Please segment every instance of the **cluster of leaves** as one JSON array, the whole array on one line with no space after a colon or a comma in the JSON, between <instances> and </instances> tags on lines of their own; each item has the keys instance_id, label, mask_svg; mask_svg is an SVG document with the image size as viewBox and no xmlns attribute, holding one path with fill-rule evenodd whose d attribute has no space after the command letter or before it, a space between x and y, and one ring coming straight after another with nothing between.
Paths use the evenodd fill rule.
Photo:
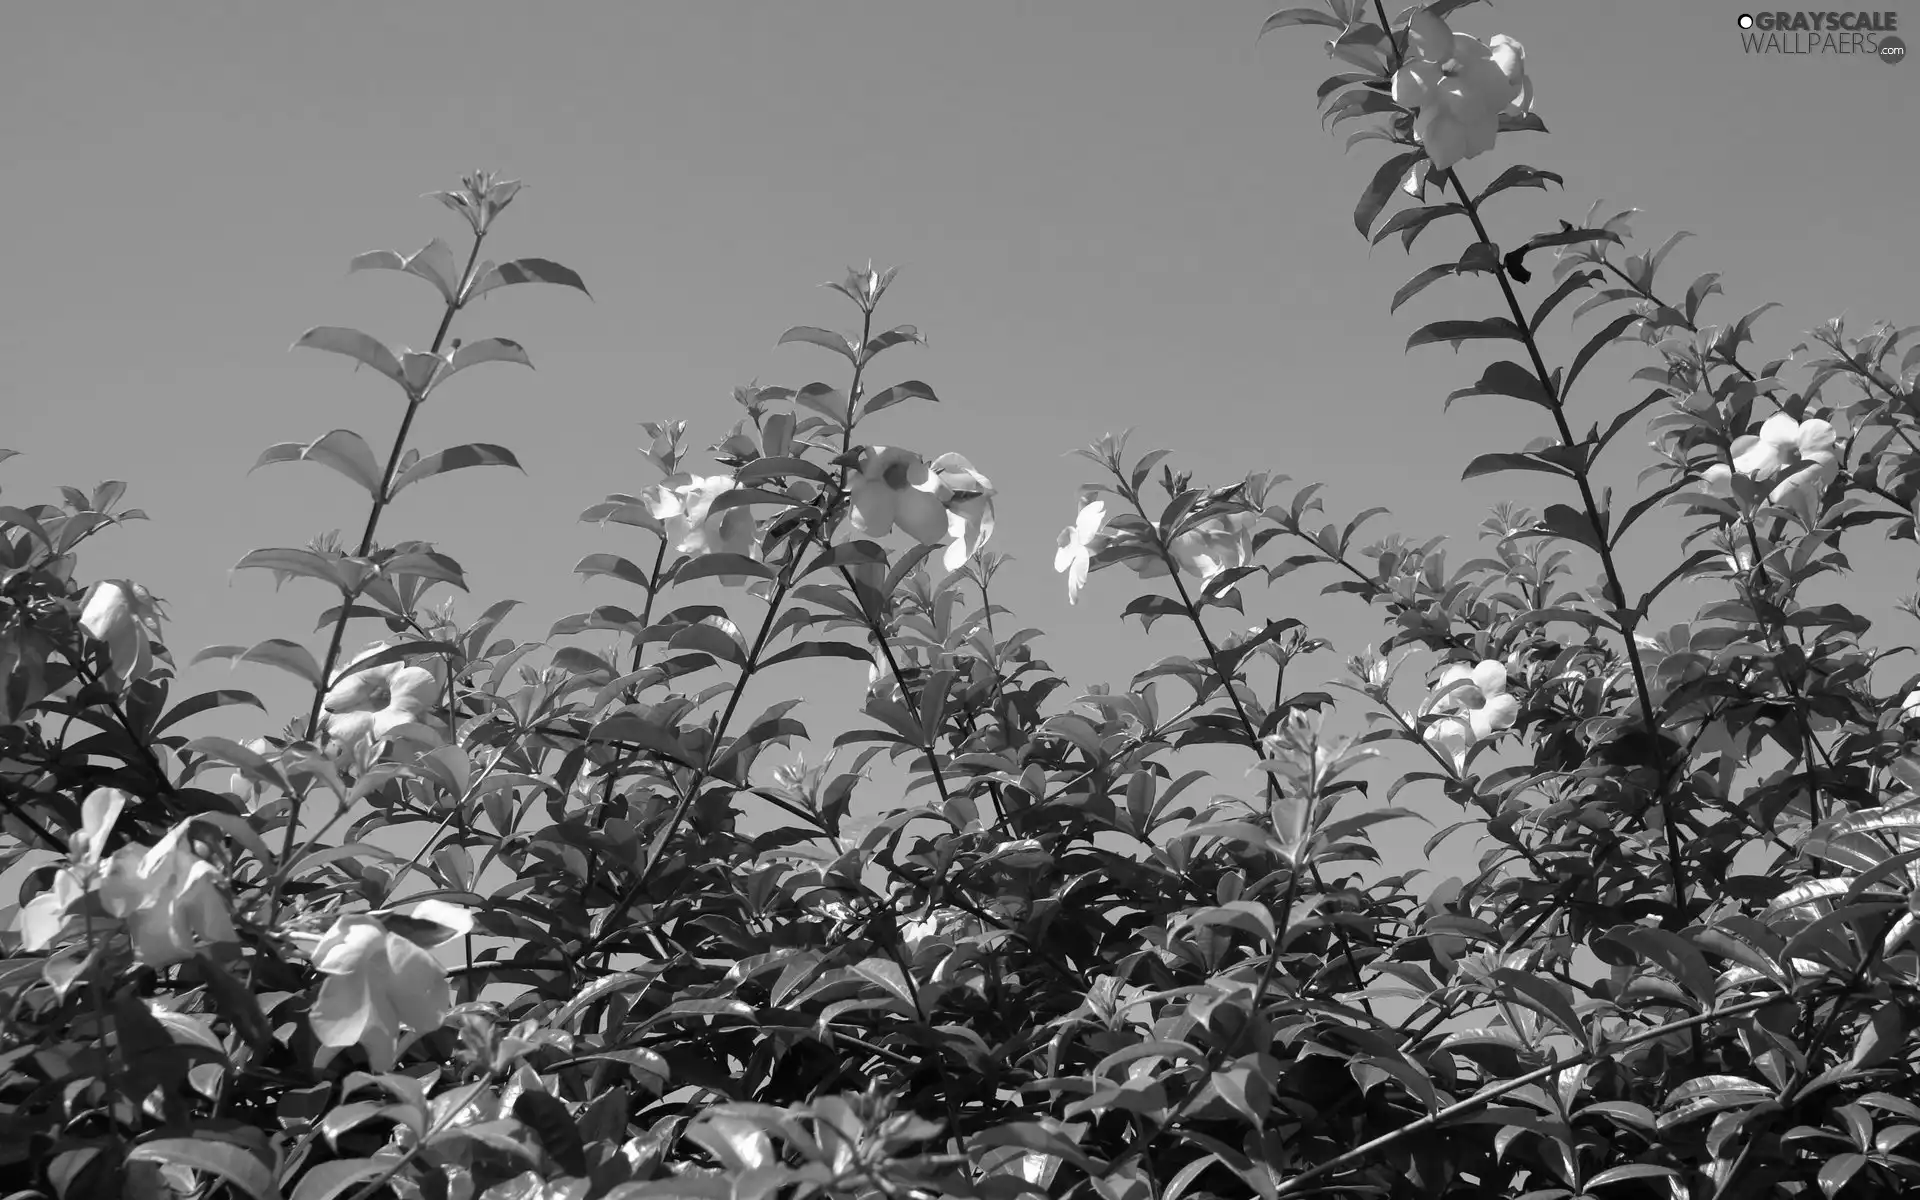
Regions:
<instances>
[{"instance_id":1,"label":"cluster of leaves","mask_svg":"<svg viewBox=\"0 0 1920 1200\"><path fill-rule=\"evenodd\" d=\"M1491 197L1558 177L1516 165L1475 195L1454 170L1423 171L1411 114L1390 99L1408 33L1354 0L1270 21L1332 27L1349 72L1320 89L1335 121L1377 113L1396 153L1366 189L1355 220L1371 239L1464 224L1470 248L1401 288L1394 308L1446 276L1489 276L1503 307L1492 318L1425 325L1408 345L1481 339L1518 347L1460 393L1520 400L1547 418L1539 441L1475 457L1465 473L1538 472L1568 491L1538 514L1507 505L1484 528L1492 553L1449 569L1441 542L1359 538L1377 510L1321 527L1319 490L1265 475L1210 489L1106 437L1061 561L1159 579L1124 614L1188 624L1198 644L1113 687L1068 692L990 591L1004 560L985 551L936 576L932 540L890 551L878 507L909 491L976 515L991 493L965 462L941 474L860 441L868 417L933 390L918 380L872 391L874 360L919 334L875 324L891 273L854 270L834 286L860 313L854 334L797 326L782 338L834 353L848 382L740 390L745 416L713 450L724 477L684 475L683 422L646 426L662 484L590 507L583 519L639 529L653 555L592 554L577 569L630 586L637 600L562 618L548 635L628 638L630 658L495 637L510 600L463 626L426 594L465 586L459 564L424 541L374 541L400 490L453 468L519 464L506 447L470 443L423 456L406 444L428 395L469 364L528 361L511 340L450 340L454 319L492 287L582 279L547 259L483 262L479 252L518 186L480 174L440 197L472 230L465 267L447 244L353 260L426 279L445 304L428 351L398 351L357 330L317 328L298 343L350 356L400 387L406 408L385 463L352 430L268 448L260 462L319 461L365 490L372 503L358 544L256 550L240 563L327 588L324 655L286 638L201 652L290 671L315 689L307 716L248 746L175 728L256 697L226 688L176 701L156 607L133 585L75 583L77 543L122 519L120 483L0 514L0 864L23 880L0 964L0 1174L18 1194L466 1200L1091 1195L1117 1200L1304 1194L1573 1197L1894 1194L1920 1181L1913 1031L1920 910L1919 696L1874 694L1867 619L1802 591L1850 568L1840 539L1865 525L1912 542L1920 483L1914 331L1825 329L1789 359L1752 364L1754 312L1724 327L1697 324L1714 275L1673 296L1655 280L1675 243L1628 255L1628 213L1497 246L1483 218ZM1377 725L1352 741L1322 732L1331 692L1288 690L1295 662L1329 648L1291 617L1246 626L1244 587L1306 570L1378 611L1391 630L1342 683ZM1370 834L1408 783L1438 783L1469 828L1486 847L1472 879L1383 873ZM870 666L864 718L823 760L767 758L809 738L791 700L744 708L752 681L812 656ZM1658 360L1635 375L1647 395L1579 433L1569 394L1598 353L1622 340ZM1615 552L1655 507L1689 525L1674 566L1650 587L1628 587ZM1636 421L1657 438L1645 495L1617 511L1594 469ZM1770 453L1796 487L1771 489L1751 431L1768 410L1845 432ZM1548 367L1537 331L1568 302L1608 317L1564 369ZM1451 669L1412 712L1395 699L1396 672L1416 650ZM1655 601L1681 580L1715 594L1691 619L1648 633ZM908 803L855 805L883 754L909 772ZM1419 759L1376 803L1358 768L1389 750ZM1538 251L1558 251L1546 299L1522 303ZM346 628L358 620L392 637L347 661ZM1252 773L1180 768L1197 746ZM1410 176L1419 202L1379 220Z\"/></svg>"}]
</instances>

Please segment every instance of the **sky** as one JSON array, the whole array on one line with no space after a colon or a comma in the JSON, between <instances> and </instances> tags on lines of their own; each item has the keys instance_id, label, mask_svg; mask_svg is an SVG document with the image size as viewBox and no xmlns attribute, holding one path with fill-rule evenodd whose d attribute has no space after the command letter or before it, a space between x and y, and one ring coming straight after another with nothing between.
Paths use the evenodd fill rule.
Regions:
<instances>
[{"instance_id":1,"label":"sky","mask_svg":"<svg viewBox=\"0 0 1920 1200\"><path fill-rule=\"evenodd\" d=\"M385 454L403 408L396 388L339 357L287 348L309 326L350 324L395 344L426 346L440 312L430 288L394 273L345 273L354 253L463 239L460 220L422 196L482 167L528 183L488 242L489 257L551 257L580 271L592 292L511 287L460 315L453 334L521 341L537 368L477 368L435 393L415 425L414 446L505 443L527 470L472 469L415 486L387 513L380 539L427 538L467 568L460 620L507 596L525 602L502 632L527 641L596 603L638 604L620 584L570 574L587 553L651 554L645 534L576 520L605 495L650 486L638 422L687 418L696 448L726 435L736 385L843 382L830 355L774 342L790 324L850 325L853 309L816 285L856 262L902 267L881 317L920 328L929 344L887 354L880 382L924 379L942 402L894 408L864 438L968 456L998 487L995 549L1013 555L996 597L1046 633L1038 652L1076 684L1111 682L1186 644L1175 631L1122 632L1116 614L1140 589L1125 572L1101 573L1074 608L1050 560L1091 466L1064 453L1131 426L1136 450L1167 446L1200 483L1227 483L1257 469L1323 482L1332 516L1389 505L1375 531L1450 535L1462 556L1492 502L1549 498L1510 477L1458 481L1467 459L1547 433L1539 414L1486 399L1441 407L1490 356L1401 347L1420 322L1496 311L1490 284L1438 287L1389 316L1392 291L1419 268L1458 255L1465 231L1435 226L1407 257L1394 242L1368 250L1349 214L1385 149L1322 130L1313 87L1335 70L1314 30L1258 35L1268 5L1123 1L702 3L312 5L81 3L19 7L0 46L0 143L7 161L0 336L8 393L0 405L0 504L54 501L54 486L120 479L153 520L99 536L81 554L81 579L133 577L168 601L176 662L207 645L293 636L324 653L318 585L229 569L249 551L361 528L366 500L335 474L303 463L247 470L266 446L353 427ZM1715 321L1779 300L1760 328L1763 357L1780 357L1828 316L1914 323L1920 63L1744 53L1734 1L1619 0L1465 8L1455 28L1523 41L1547 134L1515 134L1461 170L1476 185L1519 160L1566 176L1565 193L1508 192L1488 217L1505 245L1605 200L1641 210L1641 248L1688 228L1662 286L1723 271ZM1322 597L1310 572L1249 596L1248 619L1300 615L1341 648L1298 669L1310 684L1379 633L1352 599ZM264 666L186 668L176 699L216 685L253 688L276 710L198 718L188 732L245 737L276 730L306 705L297 684ZM817 697L801 715L837 729L864 682L856 664L825 662L763 686ZM1631 349L1597 361L1573 402L1578 425L1640 398ZM1912 586L1912 545L1885 546L1868 602ZM1625 496L1648 458L1627 438L1608 467ZM1575 344L1558 316L1549 346L1563 363ZM1627 561L1651 583L1663 549Z\"/></svg>"}]
</instances>

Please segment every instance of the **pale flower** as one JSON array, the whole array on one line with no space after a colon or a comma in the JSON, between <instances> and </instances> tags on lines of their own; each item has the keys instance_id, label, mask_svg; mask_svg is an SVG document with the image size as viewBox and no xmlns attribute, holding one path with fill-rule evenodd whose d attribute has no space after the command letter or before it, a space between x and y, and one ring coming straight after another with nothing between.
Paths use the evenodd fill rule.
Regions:
<instances>
[{"instance_id":1,"label":"pale flower","mask_svg":"<svg viewBox=\"0 0 1920 1200\"><path fill-rule=\"evenodd\" d=\"M956 453L947 453L936 458L929 467L949 494L946 502L948 533L953 539L943 555L943 566L948 570L958 570L985 546L994 531L994 512L992 500L995 490L989 479L972 466L968 460Z\"/></svg>"},{"instance_id":2,"label":"pale flower","mask_svg":"<svg viewBox=\"0 0 1920 1200\"><path fill-rule=\"evenodd\" d=\"M1425 712L1440 716L1423 734L1430 745L1443 752L1458 769L1464 769L1466 754L1473 744L1513 725L1519 713L1518 699L1508 693L1507 668L1497 660L1487 659L1475 665L1455 664L1444 670L1436 684L1437 697L1429 702Z\"/></svg>"},{"instance_id":3,"label":"pale flower","mask_svg":"<svg viewBox=\"0 0 1920 1200\"><path fill-rule=\"evenodd\" d=\"M1901 720L1906 721L1920 719L1920 686L1908 693L1901 703Z\"/></svg>"},{"instance_id":4,"label":"pale flower","mask_svg":"<svg viewBox=\"0 0 1920 1200\"><path fill-rule=\"evenodd\" d=\"M358 655L343 671L323 702L326 733L341 755L354 755L368 744L388 737L397 727L412 723L424 723L440 695L441 681L434 671L403 661L357 670L353 666L388 647L377 643Z\"/></svg>"},{"instance_id":5,"label":"pale flower","mask_svg":"<svg viewBox=\"0 0 1920 1200\"><path fill-rule=\"evenodd\" d=\"M392 1070L397 1060L398 1033L402 1025L419 1033L438 1029L452 1003L451 990L442 964L427 950L407 938L389 932L376 918L361 913L341 916L312 953L315 969L325 977L311 1009L310 1024L321 1045L342 1048L358 1043L364 1047L373 1070L379 1074Z\"/></svg>"},{"instance_id":6,"label":"pale flower","mask_svg":"<svg viewBox=\"0 0 1920 1200\"><path fill-rule=\"evenodd\" d=\"M181 823L152 848L125 846L107 863L98 888L103 905L109 913L124 920L138 962L157 969L193 958L199 943L233 942L236 936L219 883L220 874L212 864L198 856L187 839L188 823Z\"/></svg>"},{"instance_id":7,"label":"pale flower","mask_svg":"<svg viewBox=\"0 0 1920 1200\"><path fill-rule=\"evenodd\" d=\"M949 534L949 516L945 502L950 494L940 478L914 451L899 447L874 446L864 456L851 491L853 529L873 537L883 537L897 525L923 545L937 544Z\"/></svg>"},{"instance_id":8,"label":"pale flower","mask_svg":"<svg viewBox=\"0 0 1920 1200\"><path fill-rule=\"evenodd\" d=\"M1077 603L1077 596L1087 582L1090 570L1093 545L1106 519L1106 507L1104 501L1094 501L1081 508L1074 524L1063 530L1059 536L1055 564L1056 572L1066 572L1070 604Z\"/></svg>"},{"instance_id":9,"label":"pale flower","mask_svg":"<svg viewBox=\"0 0 1920 1200\"><path fill-rule=\"evenodd\" d=\"M736 506L713 513L712 504L718 497L740 486L731 476L675 476L679 483L648 490L648 503L655 516L666 524L668 536L677 552L696 556L716 552L753 557L756 546L754 521L748 506Z\"/></svg>"},{"instance_id":10,"label":"pale flower","mask_svg":"<svg viewBox=\"0 0 1920 1200\"><path fill-rule=\"evenodd\" d=\"M1835 430L1829 422L1816 418L1801 422L1779 412L1763 423L1758 433L1735 441L1730 463L1713 463L1702 472L1702 479L1712 494L1729 499L1733 498L1732 477L1735 473L1756 483L1763 483L1793 462L1804 464L1770 490L1768 502L1793 509L1809 525L1813 524L1814 506L1838 472Z\"/></svg>"},{"instance_id":11,"label":"pale flower","mask_svg":"<svg viewBox=\"0 0 1920 1200\"><path fill-rule=\"evenodd\" d=\"M79 624L89 634L106 644L112 666L112 681L122 686L134 679L143 678L152 668L152 643L160 637L157 611L154 599L144 587L126 580L108 580L95 583L83 606Z\"/></svg>"},{"instance_id":12,"label":"pale flower","mask_svg":"<svg viewBox=\"0 0 1920 1200\"><path fill-rule=\"evenodd\" d=\"M1204 585L1224 571L1248 565L1253 557L1256 514L1242 512L1210 517L1173 539L1168 549L1181 571L1198 577ZM1164 561L1157 556L1132 559L1129 565L1144 578L1158 577L1170 573Z\"/></svg>"},{"instance_id":13,"label":"pale flower","mask_svg":"<svg viewBox=\"0 0 1920 1200\"><path fill-rule=\"evenodd\" d=\"M82 827L69 841L69 858L57 872L50 888L21 907L18 920L22 937L22 950L36 953L53 945L67 928L70 908L84 897L98 879L106 839L129 798L129 793L114 788L96 788L82 803Z\"/></svg>"},{"instance_id":14,"label":"pale flower","mask_svg":"<svg viewBox=\"0 0 1920 1200\"><path fill-rule=\"evenodd\" d=\"M1423 9L1411 19L1407 57L1393 78L1392 95L1396 103L1415 110L1414 134L1432 161L1432 170L1445 171L1462 159L1474 157L1494 147L1501 114L1530 112L1533 98L1531 82L1526 73L1523 46L1509 36L1497 35L1487 44L1467 35L1454 33L1441 18ZM1410 180L1402 184L1418 194Z\"/></svg>"}]
</instances>

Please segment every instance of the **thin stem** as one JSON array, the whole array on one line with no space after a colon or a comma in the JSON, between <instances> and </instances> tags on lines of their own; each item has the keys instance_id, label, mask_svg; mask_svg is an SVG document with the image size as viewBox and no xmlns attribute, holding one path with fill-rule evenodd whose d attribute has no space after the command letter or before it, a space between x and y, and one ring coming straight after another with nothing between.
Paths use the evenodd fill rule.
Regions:
<instances>
[{"instance_id":1,"label":"thin stem","mask_svg":"<svg viewBox=\"0 0 1920 1200\"><path fill-rule=\"evenodd\" d=\"M425 396L411 393L354 557L365 559L370 553L379 519L392 498L393 481L414 420ZM352 608L352 596L343 596L306 723L305 739L311 741L317 734L326 695L330 692ZM448 301L428 352L438 356L455 315L462 307L486 233L478 229L454 299ZM282 858L291 854L297 839L305 792L293 795L282 846ZM277 884L268 896L267 923L271 925L279 904L279 890Z\"/></svg>"}]
</instances>

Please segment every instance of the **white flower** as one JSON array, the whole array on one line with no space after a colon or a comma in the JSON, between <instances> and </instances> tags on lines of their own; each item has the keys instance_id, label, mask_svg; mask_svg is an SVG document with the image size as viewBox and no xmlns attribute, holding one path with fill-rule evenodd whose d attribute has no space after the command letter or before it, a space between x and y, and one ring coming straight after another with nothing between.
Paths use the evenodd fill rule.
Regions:
<instances>
[{"instance_id":1,"label":"white flower","mask_svg":"<svg viewBox=\"0 0 1920 1200\"><path fill-rule=\"evenodd\" d=\"M899 447L873 446L865 454L851 488L852 528L872 538L884 537L897 526L923 545L937 545L951 537L942 561L947 570L958 570L984 546L994 530L993 484L959 453L942 454L930 464L913 451Z\"/></svg>"},{"instance_id":2,"label":"white flower","mask_svg":"<svg viewBox=\"0 0 1920 1200\"><path fill-rule=\"evenodd\" d=\"M1920 686L1908 693L1901 703L1901 720L1906 721L1920 719Z\"/></svg>"},{"instance_id":3,"label":"white flower","mask_svg":"<svg viewBox=\"0 0 1920 1200\"><path fill-rule=\"evenodd\" d=\"M874 538L884 537L897 525L923 545L935 545L947 536L949 523L941 481L916 452L900 447L874 446L865 454L851 492L853 528Z\"/></svg>"},{"instance_id":4,"label":"white flower","mask_svg":"<svg viewBox=\"0 0 1920 1200\"><path fill-rule=\"evenodd\" d=\"M948 570L958 570L985 546L994 531L994 512L992 499L996 492L990 481L958 453L947 453L936 458L929 467L945 489L948 533L953 539L943 555L943 566Z\"/></svg>"},{"instance_id":5,"label":"white flower","mask_svg":"<svg viewBox=\"0 0 1920 1200\"><path fill-rule=\"evenodd\" d=\"M399 1029L403 1025L419 1033L438 1028L451 1005L451 992L444 968L425 948L389 931L376 919L361 913L341 916L312 953L315 969L326 977L311 1008L310 1023L321 1045L338 1048L360 1043L365 1049L374 1072L385 1073L395 1066Z\"/></svg>"},{"instance_id":6,"label":"white flower","mask_svg":"<svg viewBox=\"0 0 1920 1200\"><path fill-rule=\"evenodd\" d=\"M663 536L676 552L696 557L712 553L729 553L759 561L760 553L756 523L748 506L738 505L713 512L712 505L719 497L740 486L732 476L695 476L683 473L674 475L643 492L640 500L651 516L662 523ZM750 581L745 575L723 575L717 577L724 586L739 586Z\"/></svg>"},{"instance_id":7,"label":"white flower","mask_svg":"<svg viewBox=\"0 0 1920 1200\"><path fill-rule=\"evenodd\" d=\"M1461 159L1474 157L1494 147L1501 113L1530 112L1534 93L1525 69L1524 48L1512 38L1498 34L1485 44L1467 35L1453 33L1444 20L1424 8L1411 19L1407 59L1393 78L1392 93L1394 102L1416 110L1414 133L1432 161L1432 170L1445 171ZM1402 184L1414 195L1420 194L1410 179Z\"/></svg>"},{"instance_id":8,"label":"white flower","mask_svg":"<svg viewBox=\"0 0 1920 1200\"><path fill-rule=\"evenodd\" d=\"M1758 433L1738 439L1732 447L1731 463L1713 463L1702 472L1702 480L1714 495L1733 499L1732 475L1736 474L1761 484L1794 462L1804 464L1770 490L1768 502L1790 508L1810 527L1816 518L1814 507L1838 472L1835 430L1829 422L1817 418L1800 422L1781 412L1764 421Z\"/></svg>"},{"instance_id":9,"label":"white flower","mask_svg":"<svg viewBox=\"0 0 1920 1200\"><path fill-rule=\"evenodd\" d=\"M51 887L21 907L19 919L23 950L36 953L53 945L68 927L69 910L97 884L107 837L130 796L127 792L110 788L96 788L82 803L82 828L70 839L68 860L57 872Z\"/></svg>"},{"instance_id":10,"label":"white flower","mask_svg":"<svg viewBox=\"0 0 1920 1200\"><path fill-rule=\"evenodd\" d=\"M1252 560L1256 517L1254 513L1231 513L1209 518L1174 538L1167 549L1183 572L1196 576L1205 584L1224 571L1247 565ZM1156 556L1131 559L1129 565L1145 579L1169 574L1165 561Z\"/></svg>"},{"instance_id":11,"label":"white flower","mask_svg":"<svg viewBox=\"0 0 1920 1200\"><path fill-rule=\"evenodd\" d=\"M158 969L194 957L199 942L231 942L236 936L219 883L220 873L194 851L186 838L188 823L174 827L155 847L124 846L107 864L97 888L106 911L124 920L138 962Z\"/></svg>"},{"instance_id":12,"label":"white flower","mask_svg":"<svg viewBox=\"0 0 1920 1200\"><path fill-rule=\"evenodd\" d=\"M1448 756L1457 769L1464 769L1466 754L1473 744L1495 733L1512 727L1518 716L1518 699L1508 693L1506 666L1490 658L1475 665L1455 664L1447 668L1436 683L1436 696L1427 705L1426 712L1441 717L1426 729L1425 740Z\"/></svg>"},{"instance_id":13,"label":"white flower","mask_svg":"<svg viewBox=\"0 0 1920 1200\"><path fill-rule=\"evenodd\" d=\"M109 580L96 583L86 597L79 624L89 634L106 644L113 672L112 681L122 686L134 679L143 678L152 667L152 643L160 637L157 608L154 599L144 587L126 580Z\"/></svg>"},{"instance_id":14,"label":"white flower","mask_svg":"<svg viewBox=\"0 0 1920 1200\"><path fill-rule=\"evenodd\" d=\"M402 725L425 722L441 691L441 682L435 671L403 661L357 670L354 665L389 647L376 643L361 653L342 671L323 702L327 735L337 754L354 756L370 744L382 740Z\"/></svg>"},{"instance_id":15,"label":"white flower","mask_svg":"<svg viewBox=\"0 0 1920 1200\"><path fill-rule=\"evenodd\" d=\"M1088 580L1093 543L1098 536L1106 518L1106 507L1104 501L1094 501L1081 508L1074 524L1063 530L1059 537L1055 563L1056 572L1066 572L1070 604L1077 603L1077 596Z\"/></svg>"}]
</instances>

